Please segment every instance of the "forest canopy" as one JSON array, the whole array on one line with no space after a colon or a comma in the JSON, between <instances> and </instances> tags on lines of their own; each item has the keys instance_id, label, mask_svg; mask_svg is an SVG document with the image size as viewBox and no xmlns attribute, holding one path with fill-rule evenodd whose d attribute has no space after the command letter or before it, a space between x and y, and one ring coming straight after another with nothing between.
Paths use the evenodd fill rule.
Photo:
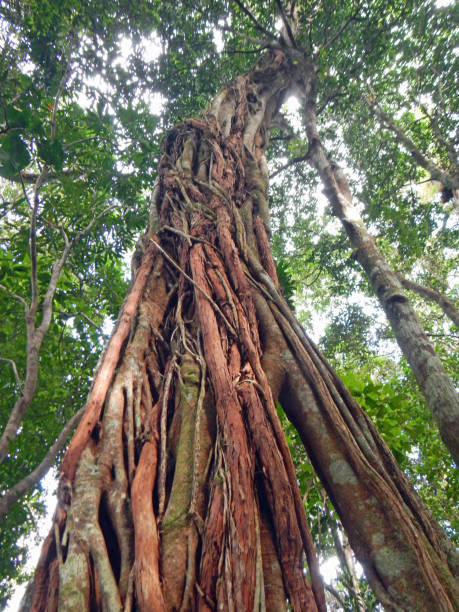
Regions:
<instances>
[{"instance_id":1,"label":"forest canopy","mask_svg":"<svg viewBox=\"0 0 459 612\"><path fill-rule=\"evenodd\" d=\"M294 89L272 120L268 137L269 210L265 223L283 296L381 434L404 473L452 541L458 544L458 483L442 416L447 409L421 381L428 377L412 356L431 351L438 361L443 399L455 394L458 383L458 301L457 266L459 171L457 161L457 6L433 1L255 2L163 2L7 0L0 4L0 277L0 452L1 514L0 604L8 600L14 584L30 578L25 568L28 545L43 510L42 476L60 465L67 442L81 415L96 366L132 279L125 261L133 251L141 258L136 240L147 227L160 161L174 133L173 126L203 113L218 91L252 68L265 51L290 46L294 71L306 57L315 89L308 97ZM354 572L341 524L297 434L279 407L320 562L337 555L341 567L327 594L330 607L375 609L377 602L363 575ZM414 308L424 340L410 349L400 339L403 335L388 313L396 302L405 308L405 300ZM368 273L354 225L355 217L372 239L396 289ZM313 99L320 151L307 100Z\"/></svg>"}]
</instances>

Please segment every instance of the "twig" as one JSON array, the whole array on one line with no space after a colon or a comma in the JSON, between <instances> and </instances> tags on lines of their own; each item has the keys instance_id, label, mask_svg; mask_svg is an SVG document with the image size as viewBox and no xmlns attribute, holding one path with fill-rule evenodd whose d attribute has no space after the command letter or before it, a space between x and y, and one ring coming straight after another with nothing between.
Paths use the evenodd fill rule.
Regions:
<instances>
[{"instance_id":1,"label":"twig","mask_svg":"<svg viewBox=\"0 0 459 612\"><path fill-rule=\"evenodd\" d=\"M31 293L30 320L33 326L33 321L38 305L37 257L36 240L36 230L40 190L48 173L48 166L45 164L35 184L33 206L31 212L30 230L29 239L30 243L29 248L31 262L30 271ZM68 78L70 74L70 57L68 63L60 81L57 93L54 101L51 120L50 137L52 141L56 135L56 130L57 108ZM23 187L27 200L27 196L23 183ZM72 39L71 44L74 44Z\"/></svg>"},{"instance_id":2,"label":"twig","mask_svg":"<svg viewBox=\"0 0 459 612\"><path fill-rule=\"evenodd\" d=\"M83 230L81 230L70 242L64 230L60 228L64 239L65 245L60 257L55 260L42 306L42 318L39 326L35 328L35 315L37 307L37 300L38 292L35 290L30 308L22 297L17 296L0 284L0 288L5 289L23 304L25 308L25 313L27 337L27 344L26 348L27 360L23 394L16 400L0 439L0 463L4 459L8 451L9 444L17 435L20 425L25 413L34 397L38 376L39 356L44 337L48 331L52 318L54 297L62 270L67 261L71 248L85 235L89 232L99 218L115 205L111 205L95 215ZM36 268L32 268L31 277L36 279Z\"/></svg>"},{"instance_id":3,"label":"twig","mask_svg":"<svg viewBox=\"0 0 459 612\"><path fill-rule=\"evenodd\" d=\"M94 140L98 137L96 136L90 136L92 137L81 138L71 142L63 145L63 149L66 150L75 145L78 144L89 141Z\"/></svg>"},{"instance_id":4,"label":"twig","mask_svg":"<svg viewBox=\"0 0 459 612\"><path fill-rule=\"evenodd\" d=\"M346 609L346 605L344 601L334 587L325 583L324 584L324 588L337 600L344 610Z\"/></svg>"},{"instance_id":5,"label":"twig","mask_svg":"<svg viewBox=\"0 0 459 612\"><path fill-rule=\"evenodd\" d=\"M70 49L68 58L67 65L61 78L55 98L53 106L51 121L51 125L50 136L52 141L56 135L56 122L57 110L60 99L63 92L71 71L71 61L70 57L71 53L71 49ZM72 47L74 42L73 38L69 46Z\"/></svg>"},{"instance_id":6,"label":"twig","mask_svg":"<svg viewBox=\"0 0 459 612\"><path fill-rule=\"evenodd\" d=\"M442 134L435 116L435 110L432 116L428 111L425 105L421 104L420 107L422 111L430 121L432 129L438 141L446 150L448 157L450 161L453 166L457 165L457 158L455 149L453 144L445 139Z\"/></svg>"},{"instance_id":7,"label":"twig","mask_svg":"<svg viewBox=\"0 0 459 612\"><path fill-rule=\"evenodd\" d=\"M365 101L379 119L382 124L392 131L396 138L406 149L414 159L417 164L427 170L433 178L439 181L444 185L453 189L459 189L459 174L457 166L452 168L452 172L447 172L435 164L427 157L422 153L412 140L381 107L371 86L368 86L370 96L365 97Z\"/></svg>"},{"instance_id":8,"label":"twig","mask_svg":"<svg viewBox=\"0 0 459 612\"><path fill-rule=\"evenodd\" d=\"M81 408L67 423L62 430L57 439L51 447L39 465L29 474L9 489L0 499L0 519L4 516L18 499L34 486L44 475L52 465L56 457L64 446L71 432L81 418L84 412L84 408Z\"/></svg>"},{"instance_id":9,"label":"twig","mask_svg":"<svg viewBox=\"0 0 459 612\"><path fill-rule=\"evenodd\" d=\"M31 185L35 184L40 174L22 171L16 175L12 177L8 177L8 181L9 180L16 183L25 183ZM54 172L48 172L46 177L42 184L45 184L52 180L56 180L58 178L58 174ZM58 173L61 175L69 176L75 172L72 170L62 170Z\"/></svg>"},{"instance_id":10,"label":"twig","mask_svg":"<svg viewBox=\"0 0 459 612\"><path fill-rule=\"evenodd\" d=\"M99 325L83 312L82 311L78 311L74 313L69 313L58 309L57 313L66 318L70 318L80 316L84 319L91 325L95 328L102 334L104 335L103 332L102 327Z\"/></svg>"},{"instance_id":11,"label":"twig","mask_svg":"<svg viewBox=\"0 0 459 612\"><path fill-rule=\"evenodd\" d=\"M21 395L23 391L22 387L22 384L20 380L17 368L15 361L9 358L1 357L0 355L0 360L4 361L10 364L11 365L15 376L16 382L18 386L21 393Z\"/></svg>"},{"instance_id":12,"label":"twig","mask_svg":"<svg viewBox=\"0 0 459 612\"><path fill-rule=\"evenodd\" d=\"M37 253L36 240L37 220L39 204L39 195L41 187L48 171L47 165L45 165L35 184L33 202L30 219L29 246L29 251L31 263L30 268L31 296L30 315L32 322L36 312L38 304L38 292L37 269Z\"/></svg>"},{"instance_id":13,"label":"twig","mask_svg":"<svg viewBox=\"0 0 459 612\"><path fill-rule=\"evenodd\" d=\"M6 292L12 297L18 301L25 307L26 311L28 311L28 305L25 299L22 297L13 292L2 284L0 284L0 289L4 290Z\"/></svg>"},{"instance_id":14,"label":"twig","mask_svg":"<svg viewBox=\"0 0 459 612\"><path fill-rule=\"evenodd\" d=\"M23 173L19 173L17 181L21 183L24 196L29 207L29 209L32 209L32 206L26 190L24 182ZM34 179L33 184L35 184L38 179L39 175L33 175L37 178Z\"/></svg>"},{"instance_id":15,"label":"twig","mask_svg":"<svg viewBox=\"0 0 459 612\"><path fill-rule=\"evenodd\" d=\"M308 159L310 155L310 150L308 150L305 155L295 157L293 158L286 164L275 171L270 175L269 174L269 179L273 178L291 166L304 161L308 160Z\"/></svg>"},{"instance_id":16,"label":"twig","mask_svg":"<svg viewBox=\"0 0 459 612\"><path fill-rule=\"evenodd\" d=\"M320 50L325 49L333 44L343 33L349 24L349 23L355 19L355 14L351 14L348 18L335 33L331 38L327 40L321 45Z\"/></svg>"}]
</instances>

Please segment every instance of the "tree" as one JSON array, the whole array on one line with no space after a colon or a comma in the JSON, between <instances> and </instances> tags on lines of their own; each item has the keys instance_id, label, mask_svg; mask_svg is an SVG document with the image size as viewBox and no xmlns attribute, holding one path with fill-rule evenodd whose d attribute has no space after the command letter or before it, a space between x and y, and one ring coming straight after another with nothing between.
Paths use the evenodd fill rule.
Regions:
<instances>
[{"instance_id":1,"label":"tree","mask_svg":"<svg viewBox=\"0 0 459 612\"><path fill-rule=\"evenodd\" d=\"M271 45L252 70L226 87L199 117L181 122L167 135L150 213L150 225L139 246L137 274L96 377L85 413L63 461L58 508L36 572L32 610L47 607L121 609L135 605L142 609L251 609L255 606L284 610L287 597L293 609L324 609L324 600L311 539L290 456L274 406L277 399L297 428L310 457L339 514L354 549L364 564L372 587L386 609L454 608L455 552L407 482L375 428L295 320L280 293L267 235L265 150L271 121L287 91L304 78L293 50L283 39ZM306 553L313 590L303 575L302 551Z\"/></svg>"},{"instance_id":2,"label":"tree","mask_svg":"<svg viewBox=\"0 0 459 612\"><path fill-rule=\"evenodd\" d=\"M0 216L1 247L0 252L0 367L3 392L0 401L2 462L0 467L1 497L0 502L2 558L0 562L0 608L10 588L10 580L17 577L28 548L21 541L35 531L37 518L43 511L43 492L38 480L62 455L62 450L78 419L76 406L82 407L99 354L98 346L106 341L103 324L115 319L128 285L124 277L122 254L135 243L135 235L146 223L144 183L159 144L153 139L141 140L139 134L154 131L157 119L132 99L136 96L135 84L126 96L123 76L114 69L107 76L113 110L122 96L132 106L118 113L116 121L107 108L107 99L98 92L98 84L88 83L90 75L100 68L100 55L117 52L124 36L138 34L148 14L151 20L150 8L140 3L128 11L115 2L105 4L103 19L97 19L97 3L62 2L49 4L32 2L2 3L0 10L1 27L0 158L1 193ZM121 167L125 145L133 140L135 150L144 152L134 174Z\"/></svg>"},{"instance_id":3,"label":"tree","mask_svg":"<svg viewBox=\"0 0 459 612\"><path fill-rule=\"evenodd\" d=\"M227 256L227 259L222 266L220 263L220 269L216 263L216 269L220 270L220 275L222 276L223 282L217 274L218 280L214 278L210 280L213 294L211 295L217 304L220 305L220 311L223 312L223 315L219 314L217 317L221 327L222 326L226 326L231 331L227 332L226 330L222 335L224 336L229 333L230 338L229 344L231 344L231 334L235 328L235 324L239 323L239 314L237 323L232 315L234 309L238 313L242 307L241 305L238 306L239 303L231 292L231 287L234 293L235 290L239 292L239 288L243 286L243 282L240 279L237 280L239 277L235 277L234 275L237 271L233 273L233 278L230 277L230 272L228 269L228 259L230 258ZM182 176L179 176L180 177L184 186L184 190L180 197L180 193L177 194L177 189L172 189L172 192L167 184L164 184L164 182L160 182L159 190L160 189L159 194L161 197L166 194L169 196L171 204L175 204L177 214L180 219L183 217L189 224L196 219L191 215L189 213L187 218L187 213L182 211L184 205L182 197L185 199L185 208L187 208L186 205L190 203L186 200L186 197L190 198L190 201L193 206L195 196L198 197L196 190L199 192L201 187L202 187L201 191L206 189L198 183L196 183L196 180L190 184L190 177L188 175L185 176L183 173L183 167L181 167L181 163L176 163L177 158L181 156L186 158L188 154L184 155L183 154L180 134L177 136L177 130L171 132L170 139L172 141L169 144L166 142L166 148L170 145L170 147L167 149L171 159L165 161L167 167L167 163L177 166L177 171L182 172ZM233 186L233 192L237 195L237 192L244 190L254 194L252 199L254 201L256 207L259 209L258 212L261 213L257 216L261 218L261 221L257 221L257 218L254 219L254 230L255 230L255 236L250 226L250 215L247 215L247 219L242 219L246 221L246 234L250 240L252 238L252 245L256 239L261 244L261 254L265 256L266 261L264 261L265 267L268 271L271 271L272 274L272 278L276 278L268 255L266 253L268 251L264 248L266 245L266 237L263 236L263 224L266 231L268 228L267 218L263 210L266 203L266 199L263 193L264 188L261 184L256 175L256 172L252 172L252 174L255 174L254 184L244 183L243 181L239 181L241 184L238 183L236 186ZM187 337L187 332L191 334L195 341L195 342L187 342L187 346L190 347L191 346L191 353L194 353L194 358L198 365L200 363L198 358L201 354L208 359L209 356L209 350L205 345L201 349L201 352L199 351L199 344L197 342L196 330L194 329L192 323L190 323L188 317L183 318L182 313L185 310L187 315L191 314L189 313L191 306L187 303L187 286L189 292L190 288L186 283L190 282L188 278L185 282L184 278L175 276L172 282L172 286L174 283L174 280L179 280L179 290L177 290L177 295L182 296L182 301L179 302L181 310L178 311L178 323L183 319L184 322L183 326L179 325L179 331L175 333L176 334L171 336L169 332L171 331L166 324L166 333L162 330L162 337L165 338L167 342L172 338L173 340L176 336L179 336L182 330L182 327L185 329L185 334L181 333L182 338L184 336ZM294 49L294 44L292 49L292 44L286 44L286 41L290 38L290 43L294 42L292 36L286 34L281 42L276 41L276 37L274 38L268 33L272 26L272 19L275 19L273 16L269 17L267 24L266 20L262 19L263 25L259 21L254 21L253 14L244 5L242 12L234 12L234 18L236 22L241 22L241 15L243 16L245 11L245 14L252 23L255 23L259 31L261 26L265 30L264 34L267 35L270 41L268 45L273 51L279 51L279 48L283 49L283 51L286 52L290 59L288 61L291 62L290 67L293 66L296 67L295 70L304 68L304 65L302 61L298 61L298 56L295 57L296 50ZM169 380L170 382L169 388L167 389L160 384L157 385L157 393L161 393L161 389L163 389L163 399L161 400L161 407L163 408L162 414L163 414L163 420L166 411L166 407L169 407L172 410L170 404L167 404L167 392L171 396L171 403L172 403L172 395L174 398L177 397L177 385L180 385L180 380L177 373L179 365L183 373L183 380L188 383L188 379L185 378L186 367L187 367L186 360L184 361L184 358L181 357L177 357L177 364L175 362L172 365L169 365L171 373L169 378L169 370L166 371L165 367L168 362L166 350L158 351L162 354L160 355L161 359L158 359L159 362L159 369L165 375L166 381ZM182 448L181 434L177 433L179 429L178 421L180 421L178 416L172 422L175 423L174 428L178 440L176 440L177 451L174 455L174 444L171 444L172 465L171 471L168 472L164 467L165 463L167 463L163 457L168 456L166 451L162 452L162 468L160 469L160 477L162 473L162 483L161 486L158 484L160 494L163 491L165 491L165 499L169 499L169 504L167 506L168 509L172 507L172 509L170 512L172 514L172 519L175 517L173 516L174 505L176 500L174 499L174 504L171 507L172 493L174 492L174 483L175 483L175 491L180 490L184 488L180 486L182 484L174 478L171 486L171 480L173 478L171 472L173 470L174 456L177 463L179 461L179 450ZM175 239L175 241L165 240L162 234L158 238L161 238L161 242L157 242L158 246L153 248L157 248L162 253L162 257L166 259L166 263L163 262L163 265L175 267L171 260L167 259L168 257L172 257L173 261L180 263L178 264L183 269L185 267L185 251L187 250L180 244L180 240ZM206 232L200 233L198 232L198 235L195 235L181 221L179 221L172 215L171 219L168 218L166 220L168 222L167 226L169 229L164 230L180 236L180 231L183 237L193 235L195 239L208 241L203 243L206 246L211 248L208 243L215 246L216 243L220 250L223 250L220 243L224 238L220 238L219 236L217 242L215 241L215 238L210 239ZM203 140L207 142L210 139L210 147L223 149L224 143L222 144L218 138L218 129L217 129L217 134L208 134L203 132L194 132L194 136L189 136L193 140L194 137L196 143L201 143ZM302 528L303 536L304 536L304 545L310 552L309 556L311 561L312 568L314 567L312 552L310 551L310 546L307 544L308 540L306 527L304 525L304 518L300 509L299 509L299 504L296 505L295 510L297 515L297 520ZM85 437L83 436L83 440L81 439L81 434L79 440L79 443L76 442L71 446L70 453L67 457L70 456L70 459L67 459L67 467L73 463L81 450L80 445L85 441ZM233 168L234 173L237 174L238 167L241 168L245 166L246 167L246 175L250 178L251 175L250 168L247 170L247 165L250 166L250 160L247 162L247 159L244 159L244 155L238 154L238 156L241 158L240 164L234 168L233 164L228 162L226 167ZM250 260L250 251L247 252L247 258L246 255L243 241L241 242L241 236L239 235L239 240L237 240L238 251L241 251L237 255L232 258L237 261L240 258L244 261L248 258ZM118 514L116 508L114 509L115 500L112 500L109 505L115 516L115 528L122 531L126 535L126 530L123 531L123 526L120 527L118 519L122 515ZM290 480L290 486L293 487L292 492L294 493L296 489L292 483L295 479L292 477L291 466L289 467L289 462L287 456L284 451L284 460ZM284 314L290 320L290 325L293 326L300 338L302 338L302 330L295 325L294 321L290 318L287 310L282 310L282 301L278 305ZM220 177L217 172L217 178L221 179L218 181L220 185L220 190L222 187L221 183L223 180L223 189L227 192L226 177L222 179L223 170L221 169L221 163L219 167L216 164L215 168L220 168ZM126 392L126 406L130 405L129 395L129 384L127 384L125 380L124 383L120 383L123 393ZM256 105L257 102L257 97L259 102L260 100L263 102L263 96L257 96L258 92L254 93L251 99L247 96L248 105ZM265 389L265 397L264 400L266 401L266 388L261 384L263 381L263 376L260 371L254 373L257 382L260 384L262 389ZM204 227L204 225L206 222L211 225L211 219L202 219L201 213L196 213L197 223L200 224ZM267 329L264 333L266 337L265 340L262 338L262 342L264 342L264 348L270 345L266 338L272 337L272 330ZM65 502L69 500L67 499L67 488L65 482L62 483L62 496L61 498ZM174 59L174 68L177 66L177 61L179 66L182 60L179 59L180 53L172 53L171 56ZM110 451L106 449L102 452L102 446L106 446L101 444L99 449L106 459L113 452L113 449ZM115 577L119 574L121 576L121 569L124 569L124 578L126 573L126 564L123 565L123 568L119 567L114 569ZM190 133L193 133L193 130L200 128L195 125L186 122L186 127ZM211 152L210 156L212 163L206 166L205 161L203 165L207 173L210 172L210 165L213 167L214 163L213 156ZM253 268L252 275L255 275L257 270L256 259L248 262ZM286 330L284 326L284 334L289 337L292 344L295 344L295 333L293 337L288 335L288 325L286 327ZM296 344L295 347L296 358L301 360L301 346L298 347ZM235 124L238 125L242 120L242 114L239 113L235 113ZM248 404L252 401L252 397L247 400L244 397L244 388L242 384L242 391L241 392L243 399L239 400ZM134 443L134 463L136 463L139 455L139 448L136 448ZM242 378L241 379L244 384L248 382L246 379L247 378L245 369L243 367L241 374ZM201 199L206 203L209 199L212 196L206 191ZM106 536L110 532L110 525L108 523L103 526L103 529ZM186 402L178 399L176 400L177 406L179 407L177 414L180 412L180 406L183 406ZM320 587L317 586L317 583L315 589L316 600L320 601L320 594L318 596L317 593L320 593ZM285 598L281 590L277 592L278 599L280 598L283 602ZM191 291L199 291L199 296L195 298L197 304L199 302L198 297L203 295L201 285L201 290L197 289ZM188 277L193 278L193 270L192 269L187 268ZM177 306L174 295L171 297L171 304L173 307ZM101 393L100 388L97 384L94 386L94 393ZM167 309L168 320L172 319L173 310L170 311ZM129 420L126 425L126 437L129 438ZM282 376L282 372L274 372L275 378L280 378ZM285 446L283 446L280 437L278 442L279 447L285 451ZM100 433L97 433L99 426L97 425L94 433L94 437L97 438ZM105 495L103 498L101 513L104 514ZM116 550L114 554L112 550L109 555L112 560L116 557ZM139 475L137 486L141 489L142 481ZM212 183L210 187L206 188L212 192L212 188L215 188L215 186L212 181L206 181ZM243 227L240 224L235 226L240 229L236 232L236 238L238 238L238 232L240 233L241 231L240 227ZM64 561L64 557L67 554L66 543L63 548L64 556L62 559ZM265 119L266 120L266 126L265 127L266 130L269 124L269 112L268 115ZM271 298L275 303L275 291L271 291ZM310 375L310 369L303 363L303 370L306 371L307 370ZM301 74L298 79L300 86L304 86L305 84L304 81L301 83ZM226 300L222 298L222 292L231 298ZM166 206L164 207L164 215L167 217L169 215ZM427 519L424 517L424 526L429 524L430 519ZM345 504L343 504L343 498L338 497L341 500L341 512L343 512L343 507ZM199 157L199 153L193 156L196 162L196 157L198 162L201 158ZM267 288L265 287L265 291L267 291L274 288L270 287L268 279ZM416 500L411 499L411 505L414 507L416 506ZM65 534L59 534L58 543L61 535L63 537L65 542L67 537ZM354 19L355 7L352 7L351 16ZM247 344L245 344L245 349L241 352L244 359L244 351L247 352ZM177 141L177 150L173 149L173 143ZM140 497L144 492L143 489L139 491L136 489ZM292 400L283 402L285 404L294 404ZM260 463L260 456L261 451L257 451L257 456ZM137 259L141 259L142 249L141 248ZM105 371L105 376L107 373L103 365L101 369L101 373ZM153 449L147 446L147 452L153 452ZM381 598L387 601L387 595L383 594ZM244 298L242 305L249 301L248 298ZM91 524L91 520L94 520L94 517L86 517ZM281 362L281 359L276 355L275 361ZM158 504L161 505L161 495L159 495L159 499L157 501ZM289 368L289 370L292 370L290 373L290 377L294 376L292 368ZM128 457L131 457L132 460L132 454L130 450L127 454ZM166 512L163 522L166 521L167 510L165 511L165 508L162 510ZM127 555L126 548L123 548L123 554L126 556ZM146 239L146 243L149 244L148 240L151 238L148 234ZM195 539L193 534L190 536L190 542ZM198 169L194 167L192 169L195 175ZM263 548L265 551L269 544L265 543ZM231 312L227 312L228 309L228 304L226 302L229 302ZM273 420L273 426L276 432L276 428L275 420ZM192 142L188 149L193 149L194 146ZM220 287L220 297L218 298L218 287ZM110 353L110 350L107 354L113 357L113 351ZM199 372L201 376L204 376L200 367ZM206 255L210 258L212 256L212 251L210 255L206 252ZM102 433L106 432L102 423ZM137 349L134 347L131 352L135 353ZM179 46L184 43L178 43L178 51L181 47ZM193 496L191 496L190 507L193 501ZM165 7L165 12L169 11L169 7ZM127 373L126 376L129 378L132 373ZM186 525L189 534L190 528L189 525ZM103 565L103 558L99 557L99 559ZM162 437L162 444L164 444L164 434ZM357 542L357 537L354 536L354 542ZM258 268L258 272L262 274L264 273ZM192 197L191 198L188 192L190 189ZM72 447L74 452L73 459L72 458ZM391 460L388 460L390 466L392 466ZM71 582L71 576L68 576L69 582ZM224 194L220 193L220 196L224 198ZM207 294L210 297L211 294L209 290ZM244 297L246 295L244 290L242 293ZM268 410L270 406L269 401L267 405ZM265 470L268 475L270 473L269 470ZM301 376L298 375L298 380L301 380ZM137 467L140 468L140 459ZM141 549L140 542L137 548ZM375 579L373 575L373 582L376 584ZM294 360L289 365L294 365ZM309 451L314 454L314 449ZM263 494L263 491L258 494L261 496ZM263 317L260 315L260 320L263 320ZM325 480L327 479L327 474L325 473ZM305 440L306 439L306 434L303 434ZM231 95L227 94L229 100ZM65 559L65 564L67 564L67 558ZM320 19L317 20L320 26ZM317 27L317 31L320 31L320 28ZM273 70L274 78L276 73ZM269 488L268 485L265 485L265 488ZM290 588L293 583L290 581ZM260 298L257 298L258 302L260 302ZM202 310L204 306L199 306ZM272 329L276 329L275 324ZM253 380L249 375L249 380ZM92 487L88 487L88 492ZM198 21L201 17L198 15ZM169 21L169 24L175 21ZM303 59L300 54L300 60ZM256 115L256 108L255 111L252 110ZM193 249L190 247L190 253ZM166 425L169 425L166 419ZM82 503L80 499L80 508ZM275 345L280 343L274 342ZM68 570L70 563L67 565ZM226 149L224 149L224 153L226 153ZM218 194L214 194L217 198ZM165 228L161 226L163 231ZM258 308L260 312L260 304ZM120 328L124 326L120 324ZM191 332L189 329L191 324ZM116 359L116 351L115 351L115 359ZM233 199L237 200L236 196ZM227 268L222 271L222 268ZM161 427L158 426L161 432ZM129 448L132 448L132 443ZM181 458L183 458L183 455L180 455ZM253 516L256 516L256 511ZM112 539L107 536L107 539ZM128 581L128 584L133 584ZM210 392L208 389L208 396ZM257 490L258 490L258 483L257 483ZM94 542L91 544L95 546ZM241 128L242 133L244 130ZM279 336L280 340L283 339ZM162 223L165 221L162 219ZM249 308L249 314L250 314L250 308ZM264 326L269 328L270 326ZM358 415L358 409L356 408ZM78 434L76 440L78 440ZM320 455L319 451L316 451ZM114 464L117 462L114 460ZM332 479L330 475L328 477ZM92 490L94 492L94 486ZM103 489L105 491L109 489ZM223 494L226 492L223 490ZM338 506L340 501L338 500ZM122 510L118 511L122 513ZM196 520L199 523L199 519ZM192 554L190 558L194 556ZM233 159L230 160L232 163ZM187 196L184 195L186 192ZM239 149L241 145L239 144ZM202 180L202 175L200 180ZM262 177L262 179L267 177ZM196 283L196 278L194 281ZM231 307L232 304L234 308ZM117 336L119 341L119 336ZM104 361L104 363L109 363ZM253 370L253 365L251 364ZM134 482L136 477L134 477ZM256 527L255 527L255 532L256 532ZM261 536L260 536L260 541L261 541ZM381 586L379 589L381 591ZM268 92L265 93L268 95ZM183 189L180 187L180 190ZM250 322L253 323L253 320ZM161 359L164 360L161 362ZM120 368L123 370L123 367ZM102 393L102 396L105 395ZM143 443L140 441L140 444ZM310 445L313 444L310 442ZM255 449L252 449L255 452ZM119 465L119 462L116 464ZM318 469L321 469L319 466ZM119 477L122 479L122 476ZM106 486L106 483L103 486ZM162 504L165 506L165 503ZM158 507L155 509L158 510ZM175 522L172 520L172 523ZM54 566L57 565L54 563ZM177 596L177 593L174 595ZM241 99L243 99L243 95ZM218 192L218 188L216 188ZM164 249L161 251L160 249ZM267 280L265 277L265 281ZM249 356L251 353L249 352ZM317 460L315 462L317 464ZM171 465L170 461L169 465ZM51 598L51 602L53 599ZM324 459L325 462L327 461ZM269 29L266 29L268 27ZM263 135L260 135L262 137ZM199 179L199 176L197 178ZM223 213L220 213L222 215ZM140 267L142 268L142 265ZM402 485L400 485L403 488ZM297 500L297 497L295 498ZM59 565L59 562L57 564Z\"/></svg>"}]
</instances>

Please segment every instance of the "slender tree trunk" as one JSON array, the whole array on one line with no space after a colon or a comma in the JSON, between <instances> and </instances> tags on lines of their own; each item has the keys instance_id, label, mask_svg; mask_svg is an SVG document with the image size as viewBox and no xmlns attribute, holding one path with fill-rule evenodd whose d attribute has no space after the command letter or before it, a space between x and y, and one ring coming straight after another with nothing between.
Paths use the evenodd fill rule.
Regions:
<instances>
[{"instance_id":1,"label":"slender tree trunk","mask_svg":"<svg viewBox=\"0 0 459 612\"><path fill-rule=\"evenodd\" d=\"M389 129L395 136L398 142L402 144L411 155L418 165L422 167L428 171L433 179L438 180L439 182L453 190L459 189L459 168L457 164L457 160L450 157L451 166L446 171L437 165L430 159L424 155L402 128L400 128L397 124L382 108L371 92L370 96L367 98L367 102L380 121L382 125ZM444 141L442 143L450 154L455 149Z\"/></svg>"},{"instance_id":2,"label":"slender tree trunk","mask_svg":"<svg viewBox=\"0 0 459 612\"><path fill-rule=\"evenodd\" d=\"M294 422L382 602L393 610L434 609L453 611L455 552L405 481L388 450L364 414L307 339L280 296L266 230L266 163L264 155L270 122L296 77L296 67L280 49L268 51L247 75L239 77L217 96L202 116L179 124L167 135L152 206L150 227L143 240L136 278L96 378L86 412L64 458L56 515L35 574L32 610L235 610L285 610L287 600L292 611L325 610L325 600L312 542L291 459L274 404L278 398Z\"/></svg>"},{"instance_id":3,"label":"slender tree trunk","mask_svg":"<svg viewBox=\"0 0 459 612\"><path fill-rule=\"evenodd\" d=\"M348 182L343 172L328 159L322 146L316 119L317 74L313 63L304 62L305 125L310 148L309 159L318 172L322 181L334 215L340 220L355 250L357 260L365 271L391 326L397 341L410 366L438 426L442 439L457 465L459 465L459 398L452 382L445 371L439 357L435 352L403 290L400 280L381 255L372 237L352 206L352 197Z\"/></svg>"},{"instance_id":4,"label":"slender tree trunk","mask_svg":"<svg viewBox=\"0 0 459 612\"><path fill-rule=\"evenodd\" d=\"M358 612L365 612L365 608L359 585L358 579L356 573L354 560L351 548L347 537L345 533L339 530L338 526L338 522L329 516L330 526L336 551L339 560L343 574L347 583L347 587L354 601L355 610ZM340 534L344 541L341 542Z\"/></svg>"}]
</instances>

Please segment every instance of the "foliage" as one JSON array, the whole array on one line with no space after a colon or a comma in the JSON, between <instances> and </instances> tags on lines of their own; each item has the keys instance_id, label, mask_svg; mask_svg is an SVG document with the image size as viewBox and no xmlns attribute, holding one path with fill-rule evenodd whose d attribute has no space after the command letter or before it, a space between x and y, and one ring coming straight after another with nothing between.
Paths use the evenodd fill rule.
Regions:
<instances>
[{"instance_id":1,"label":"foliage","mask_svg":"<svg viewBox=\"0 0 459 612\"><path fill-rule=\"evenodd\" d=\"M67 421L84 402L110 320L115 320L127 287L123 257L147 219L146 187L152 187L159 146L155 133L157 119L136 96L135 87L124 93L123 75L106 72L103 87L110 96L110 105L104 92L98 89L101 81L91 84L91 75L111 64L106 53L118 54L123 35L139 35L145 25L149 32L153 24L150 3L139 5L130 15L120 3L105 4L72 2L42 3L10 3L1 14L3 55L0 64L2 83L0 98L0 175L9 181L2 183L0 210L0 284L1 393L0 420L5 425L26 373L26 343L23 304L11 295L31 301L31 258L36 259L36 277L39 305L35 324L40 324L43 299L50 282L52 266L63 253L66 240L75 241L59 279L53 302L53 318L41 348L36 392L17 437L10 443L8 456L0 468L3 493L38 466ZM35 531L35 522L42 510L42 493L40 485L10 511L1 528L0 601L8 595L11 579L19 579L27 550L19 543ZM35 255L30 249L31 219L36 201ZM123 112L115 111L123 94ZM96 58L90 41L101 50ZM128 166L134 157L135 168ZM40 175L43 184L37 188ZM12 366L17 368L19 382Z\"/></svg>"}]
</instances>

